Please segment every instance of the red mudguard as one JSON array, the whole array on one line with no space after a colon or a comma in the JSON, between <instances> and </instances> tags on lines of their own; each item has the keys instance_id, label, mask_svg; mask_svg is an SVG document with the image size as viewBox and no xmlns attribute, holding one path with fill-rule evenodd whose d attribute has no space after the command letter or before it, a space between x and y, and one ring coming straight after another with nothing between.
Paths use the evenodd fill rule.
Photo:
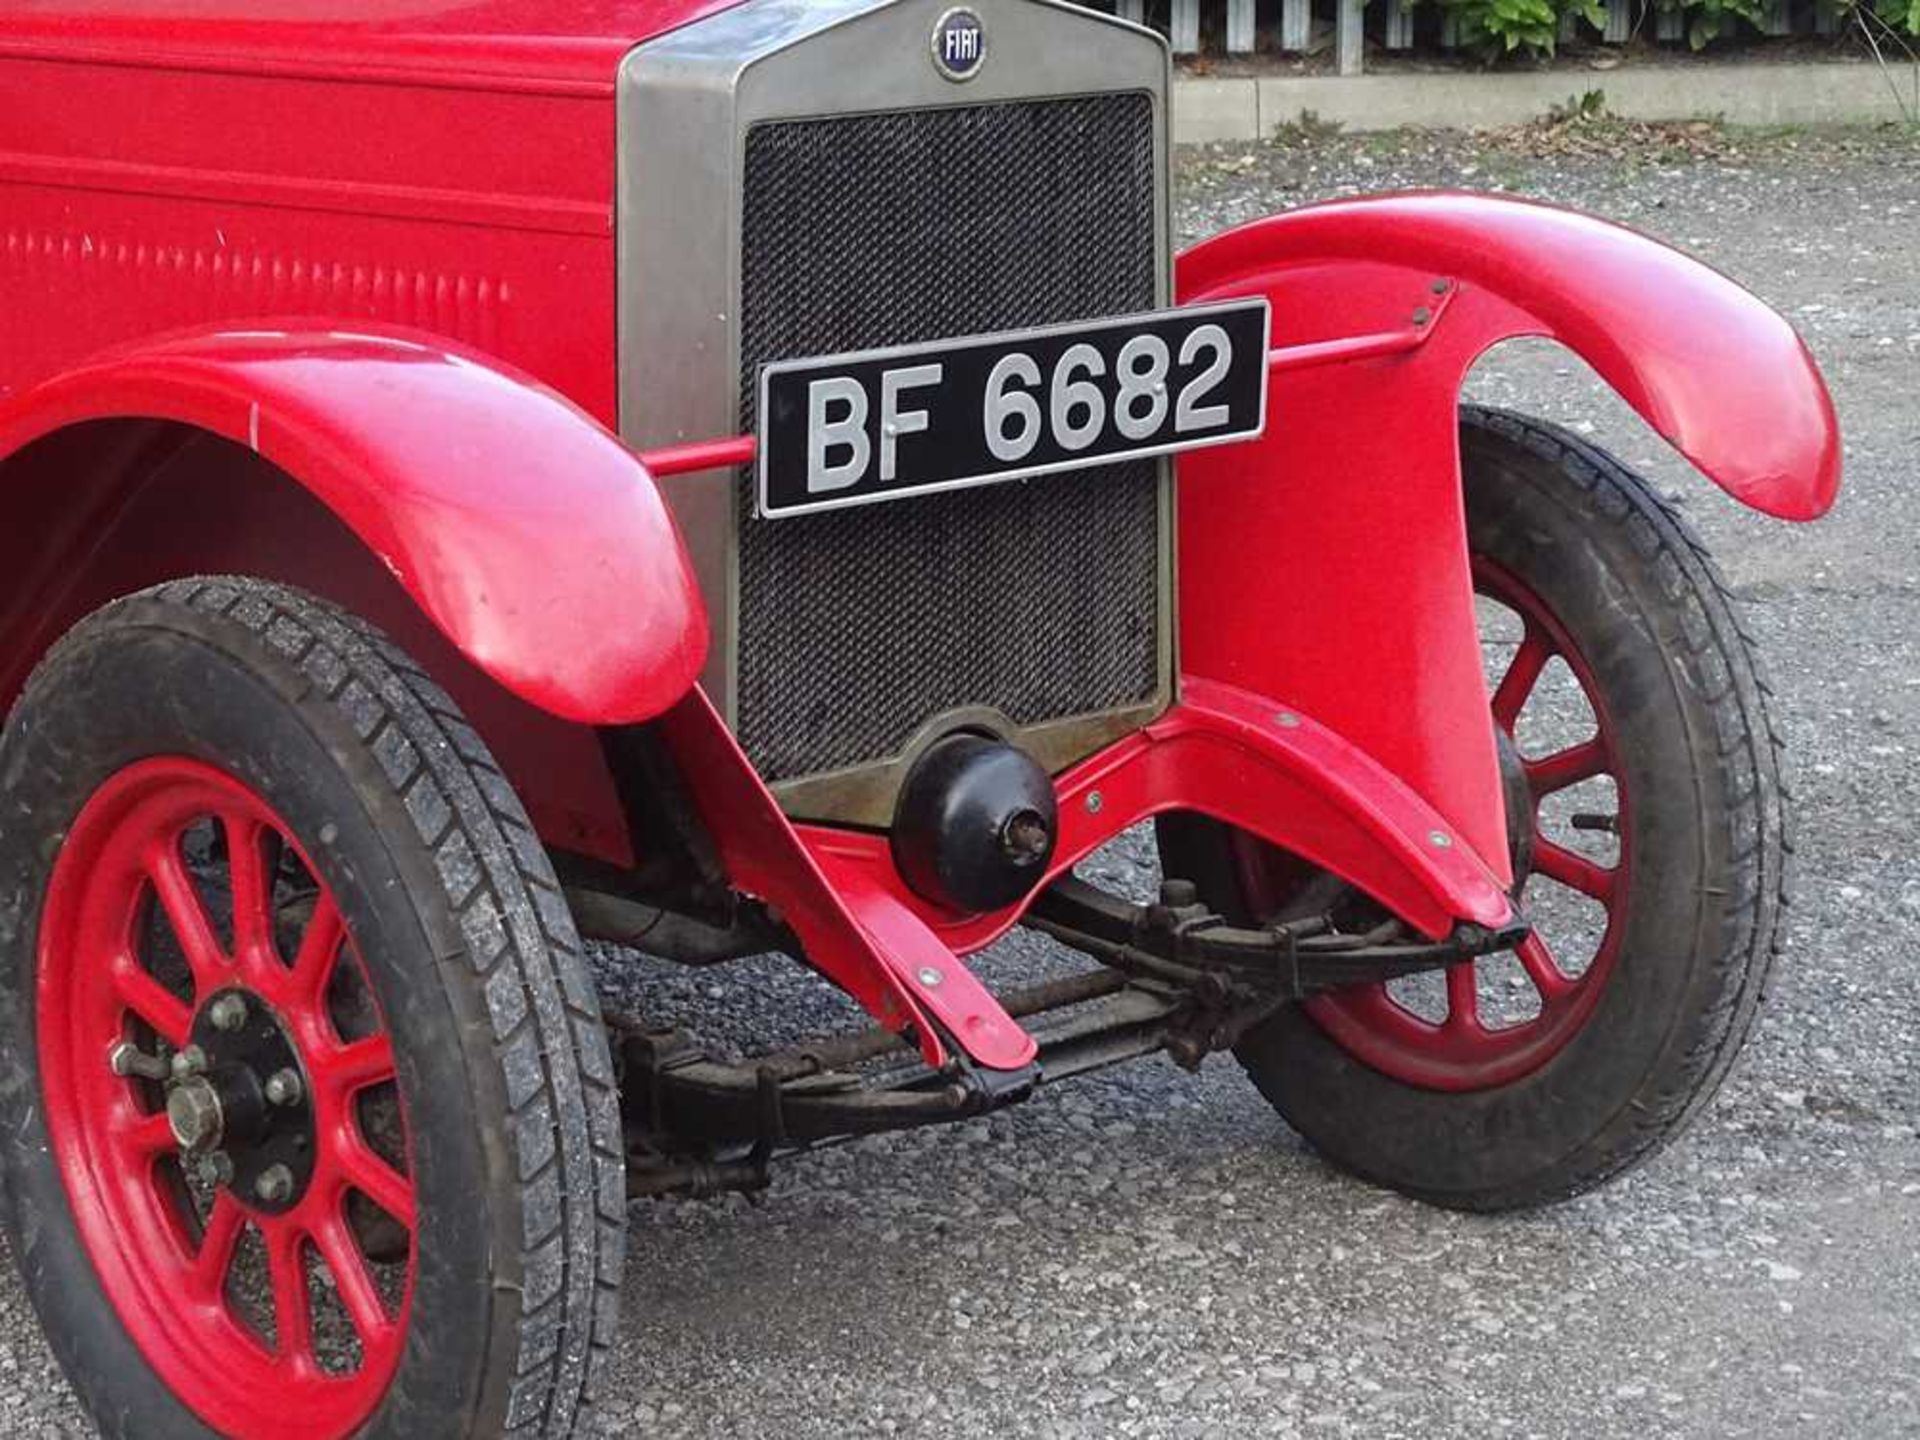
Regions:
<instances>
[{"instance_id":1,"label":"red mudguard","mask_svg":"<svg viewBox=\"0 0 1920 1440\"><path fill-rule=\"evenodd\" d=\"M1398 352L1276 372L1265 439L1185 457L1180 467L1180 623L1183 669L1294 702L1410 784L1467 836L1495 872L1506 875L1504 821L1466 557L1457 438L1457 396L1469 366L1491 345L1513 336L1549 336L1579 353L1672 444L1740 501L1787 519L1812 519L1829 508L1839 483L1840 445L1831 400L1808 351L1787 322L1730 280L1664 245L1603 221L1544 205L1467 194L1406 194L1315 206L1240 227L1193 248L1178 263L1179 299L1187 303L1257 294L1271 298L1276 352L1356 336L1407 337Z\"/></svg>"},{"instance_id":2,"label":"red mudguard","mask_svg":"<svg viewBox=\"0 0 1920 1440\"><path fill-rule=\"evenodd\" d=\"M461 652L510 692L566 719L602 724L645 721L680 700L696 682L708 644L705 612L674 524L645 466L586 413L531 378L438 338L401 333L295 333L200 331L105 355L0 404L0 460L61 427L92 419L137 416L191 424L252 448L307 487L357 533Z\"/></svg>"}]
</instances>

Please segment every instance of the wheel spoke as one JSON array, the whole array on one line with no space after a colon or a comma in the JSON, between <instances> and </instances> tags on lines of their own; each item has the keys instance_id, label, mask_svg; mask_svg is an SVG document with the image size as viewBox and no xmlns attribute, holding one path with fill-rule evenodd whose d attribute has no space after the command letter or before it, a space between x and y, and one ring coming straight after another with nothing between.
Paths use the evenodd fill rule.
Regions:
<instances>
[{"instance_id":1,"label":"wheel spoke","mask_svg":"<svg viewBox=\"0 0 1920 1440\"><path fill-rule=\"evenodd\" d=\"M202 996L230 980L228 960L176 844L154 846L148 857L147 871L165 916L192 972L196 988Z\"/></svg>"},{"instance_id":2,"label":"wheel spoke","mask_svg":"<svg viewBox=\"0 0 1920 1440\"><path fill-rule=\"evenodd\" d=\"M337 1088L344 1098L361 1089L396 1077L395 1059L390 1038L384 1031L349 1043L310 1060L310 1069L322 1081Z\"/></svg>"},{"instance_id":3,"label":"wheel spoke","mask_svg":"<svg viewBox=\"0 0 1920 1440\"><path fill-rule=\"evenodd\" d=\"M1444 1028L1451 1031L1468 1030L1480 1030L1481 1026L1478 1010L1477 975L1475 962L1469 960L1450 967L1446 972L1446 984L1448 1007Z\"/></svg>"},{"instance_id":4,"label":"wheel spoke","mask_svg":"<svg viewBox=\"0 0 1920 1440\"><path fill-rule=\"evenodd\" d=\"M1566 626L1535 582L1552 579L1550 558L1522 545L1513 556L1475 549L1471 559L1475 595L1505 611L1499 635L1480 633L1487 656L1490 713L1501 741L1499 761L1514 816L1517 877L1546 916L1585 908L1545 892L1545 886L1565 887L1606 906L1607 933L1578 974L1562 969L1546 933L1526 933L1512 951L1520 975L1481 999L1475 964L1459 963L1445 969L1446 1012L1428 1022L1433 1010L1357 988L1310 998L1305 1004L1324 1034L1357 1060L1404 1083L1462 1095L1506 1085L1546 1063L1590 1023L1618 957L1613 932L1634 877L1628 836L1629 780L1610 722L1612 692L1597 679L1583 648L1583 628ZM1535 754L1513 754L1516 733L1544 707L1559 710L1570 681L1591 714L1586 723L1537 745ZM1557 844L1542 835L1541 801L1559 795L1553 807ZM1608 848L1576 838L1591 830L1609 834ZM1580 956L1570 937L1562 953L1577 966Z\"/></svg>"},{"instance_id":5,"label":"wheel spoke","mask_svg":"<svg viewBox=\"0 0 1920 1440\"><path fill-rule=\"evenodd\" d=\"M1543 1007L1549 1007L1577 988L1578 980L1567 975L1559 968L1544 940L1536 932L1528 935L1515 950L1516 957L1539 994Z\"/></svg>"},{"instance_id":6,"label":"wheel spoke","mask_svg":"<svg viewBox=\"0 0 1920 1440\"><path fill-rule=\"evenodd\" d=\"M1533 856L1534 872L1604 903L1609 903L1613 895L1616 872L1542 837L1536 832Z\"/></svg>"},{"instance_id":7,"label":"wheel spoke","mask_svg":"<svg viewBox=\"0 0 1920 1440\"><path fill-rule=\"evenodd\" d=\"M306 1238L290 1221L282 1220L263 1223L275 1315L276 1349L281 1362L302 1370L314 1368L311 1307L305 1261Z\"/></svg>"},{"instance_id":8,"label":"wheel spoke","mask_svg":"<svg viewBox=\"0 0 1920 1440\"><path fill-rule=\"evenodd\" d=\"M216 1193L190 1273L190 1285L202 1298L215 1299L221 1295L238 1244L247 1222L246 1212L230 1192L223 1188Z\"/></svg>"},{"instance_id":9,"label":"wheel spoke","mask_svg":"<svg viewBox=\"0 0 1920 1440\"><path fill-rule=\"evenodd\" d=\"M277 858L278 836L272 829L242 812L226 812L219 817L226 836L229 869L235 956L243 962L256 965L273 957L272 897L273 875Z\"/></svg>"},{"instance_id":10,"label":"wheel spoke","mask_svg":"<svg viewBox=\"0 0 1920 1440\"><path fill-rule=\"evenodd\" d=\"M1538 760L1525 760L1522 765L1530 787L1536 799L1606 773L1608 763L1605 749L1598 736Z\"/></svg>"},{"instance_id":11,"label":"wheel spoke","mask_svg":"<svg viewBox=\"0 0 1920 1440\"><path fill-rule=\"evenodd\" d=\"M114 991L120 1002L170 1046L178 1050L187 1043L192 1023L191 1008L165 987L130 954L123 954L114 964Z\"/></svg>"},{"instance_id":12,"label":"wheel spoke","mask_svg":"<svg viewBox=\"0 0 1920 1440\"><path fill-rule=\"evenodd\" d=\"M374 1152L356 1132L335 1139L332 1147L334 1160L340 1179L347 1186L359 1191L394 1220L411 1230L415 1223L415 1199L412 1181Z\"/></svg>"},{"instance_id":13,"label":"wheel spoke","mask_svg":"<svg viewBox=\"0 0 1920 1440\"><path fill-rule=\"evenodd\" d=\"M36 922L49 963L38 981L48 1025L45 1081L35 1093L62 1145L58 1164L77 1200L71 1218L113 1313L140 1337L156 1388L221 1434L280 1428L345 1435L376 1421L407 1347L407 1297L420 1266L425 1196L412 1172L409 1118L396 1071L397 1038L380 1024L383 1002L400 1002L360 968L347 923L323 879L302 861L265 788L200 759L166 753L135 761L105 780L70 821ZM378 884L386 858L376 839L349 858Z\"/></svg>"},{"instance_id":14,"label":"wheel spoke","mask_svg":"<svg viewBox=\"0 0 1920 1440\"><path fill-rule=\"evenodd\" d=\"M1524 637L1517 647L1507 670L1496 689L1492 701L1492 709L1496 722L1511 736L1520 711L1531 694L1553 652L1552 643L1546 633L1530 621L1526 625Z\"/></svg>"},{"instance_id":15,"label":"wheel spoke","mask_svg":"<svg viewBox=\"0 0 1920 1440\"><path fill-rule=\"evenodd\" d=\"M360 1335L364 1350L382 1346L393 1328L393 1323L368 1271L367 1263L343 1218L336 1213L315 1226L314 1240L333 1279L340 1299Z\"/></svg>"},{"instance_id":16,"label":"wheel spoke","mask_svg":"<svg viewBox=\"0 0 1920 1440\"><path fill-rule=\"evenodd\" d=\"M318 1007L330 981L346 932L340 913L330 894L323 892L317 899L292 965L291 986L300 1003Z\"/></svg>"},{"instance_id":17,"label":"wheel spoke","mask_svg":"<svg viewBox=\"0 0 1920 1440\"><path fill-rule=\"evenodd\" d=\"M125 1146L137 1159L146 1160L157 1154L175 1149L177 1143L167 1116L164 1112L141 1116L121 1132Z\"/></svg>"}]
</instances>

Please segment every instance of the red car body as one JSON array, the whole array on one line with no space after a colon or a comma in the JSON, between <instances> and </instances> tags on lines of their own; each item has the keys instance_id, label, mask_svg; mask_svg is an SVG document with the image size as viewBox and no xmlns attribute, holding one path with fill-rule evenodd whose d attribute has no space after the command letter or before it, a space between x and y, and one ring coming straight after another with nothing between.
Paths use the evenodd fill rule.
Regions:
<instances>
[{"instance_id":1,"label":"red car body","mask_svg":"<svg viewBox=\"0 0 1920 1440\"><path fill-rule=\"evenodd\" d=\"M5 1220L30 1293L82 1398L115 1434L573 1434L610 1347L627 1197L762 1189L772 1157L825 1139L984 1114L1054 1079L1164 1050L1185 1066L1232 1049L1287 1120L1349 1170L1438 1203L1488 1210L1566 1197L1650 1154L1725 1073L1773 957L1787 845L1776 741L1749 645L1703 552L1640 478L1564 430L1459 407L1466 373L1497 342L1537 335L1575 350L1676 449L1744 505L1805 521L1833 503L1842 454L1828 391L1792 327L1726 277L1648 238L1562 209L1484 195L1414 192L1318 205L1244 225L1171 256L1168 52L1149 32L1052 0L193 0L11 0L0 35L0 769L0 998ZM1045 398L1061 459L968 472L927 451L885 508L787 520L770 500L775 378L840 366L801 406L810 502L833 422L811 397L867 365L931 390L973 354L1068 343ZM696 964L781 948L851 994L878 1024L737 1062L629 1015L601 1016L581 933ZM1102 964L996 996L965 959L1025 923ZM1074 867L1146 820L1159 821L1165 883L1151 906L1082 883ZM1586 966L1563 970L1521 909L1535 874L1601 906ZM1204 330L1255 424L1178 438L1197 376L1168 368ZM1590 737L1523 754L1517 715L1555 656L1589 705ZM324 1372L307 1277L316 1247L363 1348L351 1374ZM1533 1016L1483 1023L1474 961L1512 953L1538 993ZM1542 802L1590 781L1613 792L1565 826L1606 836L1611 862L1578 855L1542 830ZM227 1292L243 1230L266 1245L273 1341ZM1039 393L987 383L970 419L1043 425ZM1490 700L1479 621L1489 599L1522 625ZM1122 433L1152 415L1131 449L1064 444L1080 405ZM877 451L933 425L925 411L878 409ZM1402 979L1445 987L1444 1022L1388 995ZM395 1300L374 1293L373 1266L401 1266ZM365 991L350 1035L335 982ZM1127 365L1151 340L1157 383Z\"/></svg>"},{"instance_id":2,"label":"red car body","mask_svg":"<svg viewBox=\"0 0 1920 1440\"><path fill-rule=\"evenodd\" d=\"M5 507L0 683L12 693L49 640L103 599L172 575L239 568L299 582L360 609L426 652L502 754L550 843L620 865L636 859L590 727L665 717L735 882L787 914L818 963L895 1028L931 1011L943 1024L915 1027L931 1060L945 1032L989 1068L1023 1064L1032 1044L954 961L1019 918L945 914L902 884L884 844L858 832L789 823L698 690L707 618L656 476L745 459L752 442L636 453L616 433L613 90L622 55L719 7L668 3L309 6L260 19L257 7L210 5L164 21L108 0L40 0L10 15L0 48L0 505ZM1179 299L1271 298L1273 423L1262 440L1189 455L1179 464L1181 700L1161 720L1062 774L1062 869L1139 819L1179 806L1227 818L1326 865L1429 933L1504 919L1505 837L1462 538L1453 414L1464 373L1488 346L1517 334L1550 336L1580 353L1666 438L1743 503L1791 519L1818 516L1835 495L1840 456L1830 399L1791 327L1731 282L1651 240L1561 210L1482 196L1417 194L1329 204L1241 227L1179 257ZM149 421L210 431L267 460L291 483L179 486L133 462L135 427ZM1276 570L1246 536L1285 533L1293 563ZM1283 707L1312 723L1282 732L1270 720ZM928 962L960 983L921 984Z\"/></svg>"}]
</instances>

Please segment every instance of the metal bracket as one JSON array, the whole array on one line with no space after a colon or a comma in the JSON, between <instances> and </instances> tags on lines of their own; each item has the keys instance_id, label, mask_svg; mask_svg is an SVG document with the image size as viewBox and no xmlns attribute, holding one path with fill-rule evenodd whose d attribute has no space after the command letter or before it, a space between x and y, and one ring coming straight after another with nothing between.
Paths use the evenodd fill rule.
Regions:
<instances>
[{"instance_id":1,"label":"metal bracket","mask_svg":"<svg viewBox=\"0 0 1920 1440\"><path fill-rule=\"evenodd\" d=\"M1408 354L1419 349L1434 334L1460 288L1458 282L1438 276L1430 284L1428 293L1410 312L1408 328L1278 348L1269 351L1269 371L1274 374L1336 364Z\"/></svg>"}]
</instances>

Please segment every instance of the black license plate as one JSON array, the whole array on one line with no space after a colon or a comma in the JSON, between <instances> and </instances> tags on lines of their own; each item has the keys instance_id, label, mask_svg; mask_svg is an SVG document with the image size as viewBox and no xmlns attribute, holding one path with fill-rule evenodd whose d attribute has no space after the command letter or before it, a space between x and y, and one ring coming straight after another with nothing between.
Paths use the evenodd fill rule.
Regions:
<instances>
[{"instance_id":1,"label":"black license plate","mask_svg":"<svg viewBox=\"0 0 1920 1440\"><path fill-rule=\"evenodd\" d=\"M1157 455L1259 436L1265 424L1270 308L1265 300L1248 300L826 357L768 363L759 371L758 514L775 518L1070 470L1127 458Z\"/></svg>"}]
</instances>

